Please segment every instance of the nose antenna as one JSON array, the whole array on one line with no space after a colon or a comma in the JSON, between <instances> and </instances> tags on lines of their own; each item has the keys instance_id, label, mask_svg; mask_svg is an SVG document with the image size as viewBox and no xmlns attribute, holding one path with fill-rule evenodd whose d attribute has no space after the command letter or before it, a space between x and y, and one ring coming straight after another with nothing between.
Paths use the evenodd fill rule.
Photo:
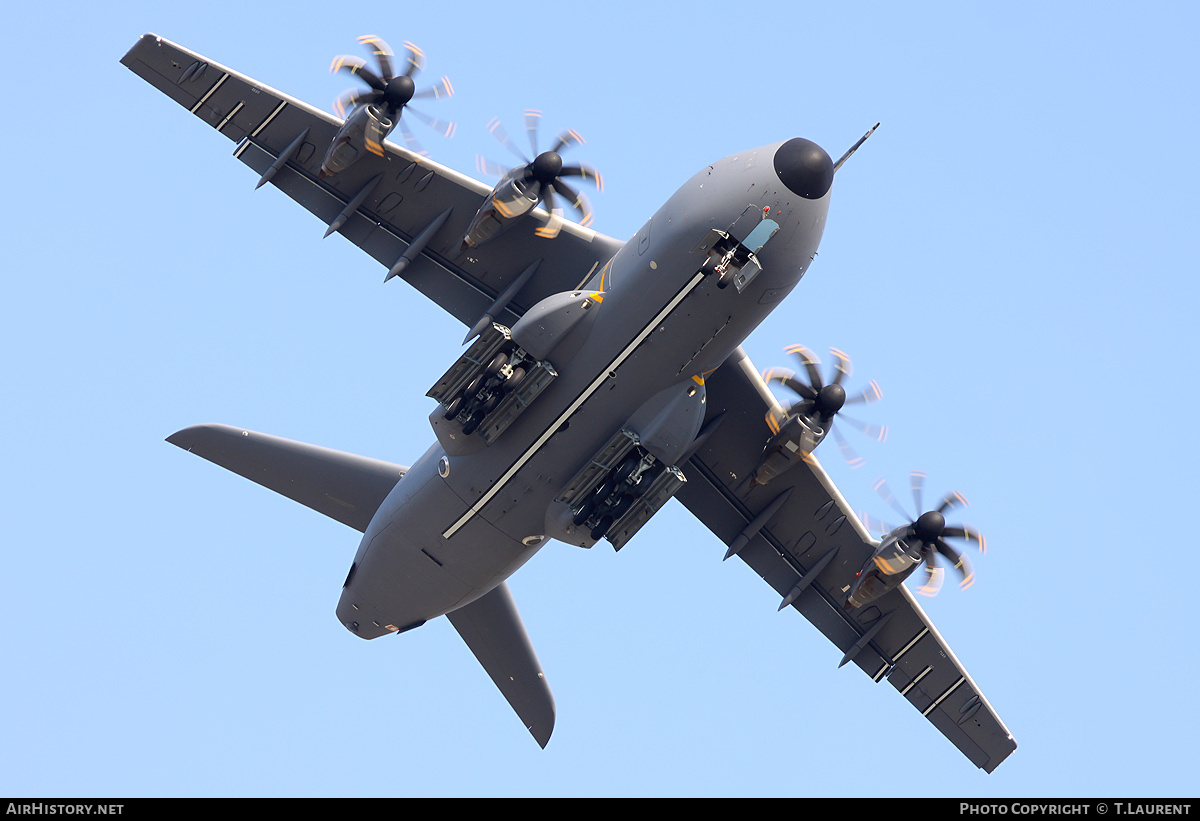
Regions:
<instances>
[{"instance_id":1,"label":"nose antenna","mask_svg":"<svg viewBox=\"0 0 1200 821\"><path fill-rule=\"evenodd\" d=\"M874 126L869 129L852 147L843 154L841 158L834 163L833 169L835 173L848 158L872 135L875 130L879 127L880 123L877 122Z\"/></svg>"}]
</instances>

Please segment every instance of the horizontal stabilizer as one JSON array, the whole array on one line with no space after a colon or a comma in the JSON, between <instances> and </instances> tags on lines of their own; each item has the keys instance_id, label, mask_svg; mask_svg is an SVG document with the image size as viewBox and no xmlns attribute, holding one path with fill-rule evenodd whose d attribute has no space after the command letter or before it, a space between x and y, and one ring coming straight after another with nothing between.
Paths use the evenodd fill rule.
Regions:
<instances>
[{"instance_id":1,"label":"horizontal stabilizer","mask_svg":"<svg viewBox=\"0 0 1200 821\"><path fill-rule=\"evenodd\" d=\"M544 749L550 738L555 720L555 704L543 672L506 583L502 583L486 595L459 609L448 613L447 617L540 746Z\"/></svg>"},{"instance_id":2,"label":"horizontal stabilizer","mask_svg":"<svg viewBox=\"0 0 1200 821\"><path fill-rule=\"evenodd\" d=\"M408 468L403 466L225 425L205 424L187 428L168 436L167 441L311 508L363 533L377 509Z\"/></svg>"}]
</instances>

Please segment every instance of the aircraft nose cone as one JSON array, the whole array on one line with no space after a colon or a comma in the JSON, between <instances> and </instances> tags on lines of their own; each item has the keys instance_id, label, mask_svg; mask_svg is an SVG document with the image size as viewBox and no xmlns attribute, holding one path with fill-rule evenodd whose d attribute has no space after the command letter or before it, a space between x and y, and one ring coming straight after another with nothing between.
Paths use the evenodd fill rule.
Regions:
<instances>
[{"instance_id":1,"label":"aircraft nose cone","mask_svg":"<svg viewBox=\"0 0 1200 821\"><path fill-rule=\"evenodd\" d=\"M774 156L774 168L781 182L792 192L807 199L819 199L827 193L832 184L834 173L833 164L828 154L819 146L813 142L802 138L794 138L780 145Z\"/></svg>"}]
</instances>

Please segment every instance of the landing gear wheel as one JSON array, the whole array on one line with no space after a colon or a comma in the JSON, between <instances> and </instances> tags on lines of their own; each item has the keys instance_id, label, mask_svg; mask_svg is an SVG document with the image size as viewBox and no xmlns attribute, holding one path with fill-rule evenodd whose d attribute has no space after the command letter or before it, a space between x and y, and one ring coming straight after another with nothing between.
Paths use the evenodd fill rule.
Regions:
<instances>
[{"instance_id":1,"label":"landing gear wheel","mask_svg":"<svg viewBox=\"0 0 1200 821\"><path fill-rule=\"evenodd\" d=\"M613 476L618 486L624 483L632 474L637 467L641 460L635 455L631 455L622 463L614 473Z\"/></svg>"},{"instance_id":2,"label":"landing gear wheel","mask_svg":"<svg viewBox=\"0 0 1200 821\"><path fill-rule=\"evenodd\" d=\"M508 356L502 352L497 354L485 368L484 372L488 377L493 376L500 372L500 371L508 361Z\"/></svg>"},{"instance_id":3,"label":"landing gear wheel","mask_svg":"<svg viewBox=\"0 0 1200 821\"><path fill-rule=\"evenodd\" d=\"M464 401L461 395L452 400L451 402L446 408L444 414L444 418L448 420L453 420L461 409Z\"/></svg>"},{"instance_id":4,"label":"landing gear wheel","mask_svg":"<svg viewBox=\"0 0 1200 821\"><path fill-rule=\"evenodd\" d=\"M611 474L597 489L593 498L598 504L602 504L618 485Z\"/></svg>"},{"instance_id":5,"label":"landing gear wheel","mask_svg":"<svg viewBox=\"0 0 1200 821\"><path fill-rule=\"evenodd\" d=\"M520 367L513 368L513 370L505 385L509 391L515 390L526 376L526 372L524 368Z\"/></svg>"},{"instance_id":6,"label":"landing gear wheel","mask_svg":"<svg viewBox=\"0 0 1200 821\"><path fill-rule=\"evenodd\" d=\"M606 535L614 520L611 515L605 515L590 533L590 537L597 542Z\"/></svg>"},{"instance_id":7,"label":"landing gear wheel","mask_svg":"<svg viewBox=\"0 0 1200 821\"><path fill-rule=\"evenodd\" d=\"M466 421L463 426L463 431L464 435L471 435L478 427L482 420L478 415L474 415Z\"/></svg>"},{"instance_id":8,"label":"landing gear wheel","mask_svg":"<svg viewBox=\"0 0 1200 821\"><path fill-rule=\"evenodd\" d=\"M590 517L595 509L596 505L595 500L588 500L574 516L572 520L575 526L582 526Z\"/></svg>"},{"instance_id":9,"label":"landing gear wheel","mask_svg":"<svg viewBox=\"0 0 1200 821\"><path fill-rule=\"evenodd\" d=\"M621 519L633 504L635 497L631 495L626 495L621 497L619 501L612 507L610 513L614 521Z\"/></svg>"}]
</instances>

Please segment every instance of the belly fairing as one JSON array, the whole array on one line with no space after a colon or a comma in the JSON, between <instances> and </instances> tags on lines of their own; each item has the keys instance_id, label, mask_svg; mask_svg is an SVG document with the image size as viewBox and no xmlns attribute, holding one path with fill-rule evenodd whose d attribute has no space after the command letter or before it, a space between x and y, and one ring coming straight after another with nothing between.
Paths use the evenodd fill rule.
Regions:
<instances>
[{"instance_id":1,"label":"belly fairing","mask_svg":"<svg viewBox=\"0 0 1200 821\"><path fill-rule=\"evenodd\" d=\"M417 462L391 492L367 528L355 558L353 573L342 593L337 610L339 620L359 636L371 638L411 626L470 603L499 584L533 555L539 545L527 545L504 534L479 517L451 541L440 538L445 522L462 513L466 506L441 475L444 453L435 445Z\"/></svg>"}]
</instances>

